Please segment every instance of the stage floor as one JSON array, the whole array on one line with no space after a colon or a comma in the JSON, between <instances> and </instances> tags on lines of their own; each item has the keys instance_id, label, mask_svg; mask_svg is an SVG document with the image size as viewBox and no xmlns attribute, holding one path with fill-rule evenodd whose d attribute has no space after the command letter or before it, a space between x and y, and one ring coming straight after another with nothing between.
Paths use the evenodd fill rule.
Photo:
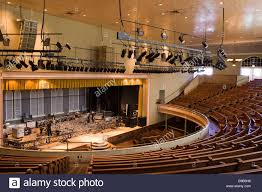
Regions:
<instances>
[{"instance_id":1,"label":"stage floor","mask_svg":"<svg viewBox=\"0 0 262 192\"><path fill-rule=\"evenodd\" d=\"M104 142L107 138L132 131L137 130L135 129L140 129L141 127L130 128L128 127L120 127L116 129L106 132L103 133L103 132L95 134L87 134L76 137L69 139L69 142L74 142L72 143L68 143L68 146L67 145L66 143L60 143L58 142L45 145L44 145L38 148L42 151L67 151L67 146L69 150L74 148L86 145L91 142L95 142L100 143Z\"/></svg>"}]
</instances>

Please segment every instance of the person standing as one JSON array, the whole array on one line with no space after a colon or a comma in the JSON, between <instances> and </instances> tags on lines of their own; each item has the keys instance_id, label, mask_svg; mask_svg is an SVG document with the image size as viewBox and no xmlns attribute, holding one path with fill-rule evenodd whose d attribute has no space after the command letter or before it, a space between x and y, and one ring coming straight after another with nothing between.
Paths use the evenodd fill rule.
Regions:
<instances>
[{"instance_id":1,"label":"person standing","mask_svg":"<svg viewBox=\"0 0 262 192\"><path fill-rule=\"evenodd\" d=\"M47 125L47 132L48 136L52 136L52 123L50 121Z\"/></svg>"}]
</instances>

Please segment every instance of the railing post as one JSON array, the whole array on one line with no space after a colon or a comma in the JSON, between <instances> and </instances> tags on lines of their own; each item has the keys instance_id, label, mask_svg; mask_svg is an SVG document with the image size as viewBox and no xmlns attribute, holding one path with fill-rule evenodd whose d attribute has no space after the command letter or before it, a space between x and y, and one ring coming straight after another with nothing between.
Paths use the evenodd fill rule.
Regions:
<instances>
[{"instance_id":1,"label":"railing post","mask_svg":"<svg viewBox=\"0 0 262 192\"><path fill-rule=\"evenodd\" d=\"M166 113L165 115L165 129L167 129L168 128L167 115Z\"/></svg>"},{"instance_id":2,"label":"railing post","mask_svg":"<svg viewBox=\"0 0 262 192\"><path fill-rule=\"evenodd\" d=\"M187 131L186 133L187 129L187 119L185 119L184 128L184 135L186 135Z\"/></svg>"}]
</instances>

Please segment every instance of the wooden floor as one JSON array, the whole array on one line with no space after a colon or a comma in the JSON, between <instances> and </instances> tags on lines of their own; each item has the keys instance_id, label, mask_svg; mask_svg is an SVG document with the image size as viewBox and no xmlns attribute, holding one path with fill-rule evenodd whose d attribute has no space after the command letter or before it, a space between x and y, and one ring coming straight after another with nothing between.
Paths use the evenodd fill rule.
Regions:
<instances>
[{"instance_id":1,"label":"wooden floor","mask_svg":"<svg viewBox=\"0 0 262 192\"><path fill-rule=\"evenodd\" d=\"M140 127L131 128L125 127L120 127L116 129L106 132L102 132L95 134L89 134L83 135L69 139L69 141L68 148L69 150L82 146L86 145L91 142L95 142L100 143L104 142L107 138L118 135L124 133L130 132L142 128ZM67 149L67 144L65 143L54 143L53 145L51 144L45 145L40 147L41 151L66 151Z\"/></svg>"}]
</instances>

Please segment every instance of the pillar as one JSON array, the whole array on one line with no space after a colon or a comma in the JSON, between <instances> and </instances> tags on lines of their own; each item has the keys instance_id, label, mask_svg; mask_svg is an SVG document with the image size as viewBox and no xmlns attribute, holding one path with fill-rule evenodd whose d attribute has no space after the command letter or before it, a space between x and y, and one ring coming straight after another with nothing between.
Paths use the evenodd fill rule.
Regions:
<instances>
[{"instance_id":1,"label":"pillar","mask_svg":"<svg viewBox=\"0 0 262 192\"><path fill-rule=\"evenodd\" d=\"M138 103L138 117L142 117L143 109L143 87L141 84L139 87Z\"/></svg>"},{"instance_id":2,"label":"pillar","mask_svg":"<svg viewBox=\"0 0 262 192\"><path fill-rule=\"evenodd\" d=\"M187 119L185 119L184 126L184 135L186 135L187 131Z\"/></svg>"},{"instance_id":3,"label":"pillar","mask_svg":"<svg viewBox=\"0 0 262 192\"><path fill-rule=\"evenodd\" d=\"M2 75L1 73L0 82L0 146L3 146L3 119L4 115L3 112L4 112L3 110L4 106L3 91L3 82Z\"/></svg>"}]
</instances>

